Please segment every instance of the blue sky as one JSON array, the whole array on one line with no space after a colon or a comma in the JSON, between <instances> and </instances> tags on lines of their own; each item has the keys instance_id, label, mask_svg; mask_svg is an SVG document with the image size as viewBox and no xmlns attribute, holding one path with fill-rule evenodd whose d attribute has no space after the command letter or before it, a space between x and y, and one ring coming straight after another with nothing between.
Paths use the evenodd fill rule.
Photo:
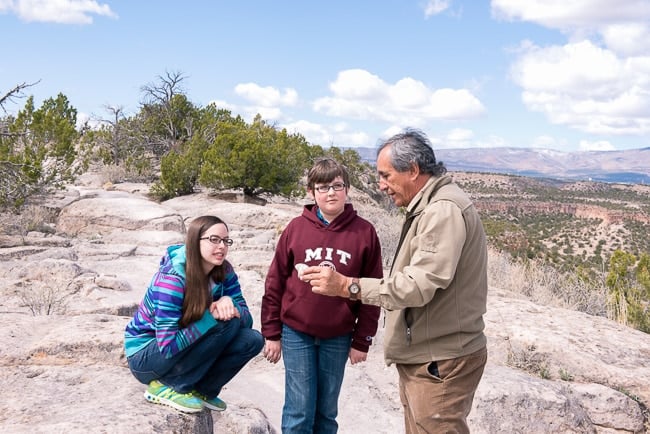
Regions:
<instances>
[{"instance_id":1,"label":"blue sky","mask_svg":"<svg viewBox=\"0 0 650 434\"><path fill-rule=\"evenodd\" d=\"M250 121L257 112L270 123L304 135L311 143L327 146L376 146L377 140L410 125L426 131L436 148L536 147L568 151L630 149L650 146L650 0L458 0L198 1L0 0L0 38L3 53L0 65L0 97L17 84L39 82L25 91L34 97L37 105L61 92L79 112L79 119L109 118L106 106L120 107L128 114L136 114L142 97L141 86L153 83L168 71L184 73L184 92L200 107L213 102ZM24 107L24 99L5 106L10 114Z\"/></svg>"}]
</instances>

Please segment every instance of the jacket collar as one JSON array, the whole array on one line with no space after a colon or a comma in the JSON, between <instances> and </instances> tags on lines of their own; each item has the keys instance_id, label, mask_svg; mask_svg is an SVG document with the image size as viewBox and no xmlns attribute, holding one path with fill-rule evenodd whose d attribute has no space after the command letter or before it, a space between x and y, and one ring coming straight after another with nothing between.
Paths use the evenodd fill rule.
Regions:
<instances>
[{"instance_id":1,"label":"jacket collar","mask_svg":"<svg viewBox=\"0 0 650 434\"><path fill-rule=\"evenodd\" d=\"M444 175L439 177L432 176L425 184L422 188L413 198L406 209L408 213L414 213L421 210L423 208L428 204L432 196L443 186L452 183L452 178L448 175ZM427 199L422 203L423 196Z\"/></svg>"}]
</instances>

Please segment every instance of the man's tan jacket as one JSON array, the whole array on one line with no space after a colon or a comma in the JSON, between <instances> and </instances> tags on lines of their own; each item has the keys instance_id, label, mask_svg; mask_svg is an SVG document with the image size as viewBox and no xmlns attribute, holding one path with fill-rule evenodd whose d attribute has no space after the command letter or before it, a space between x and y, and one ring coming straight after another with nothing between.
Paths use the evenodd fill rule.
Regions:
<instances>
[{"instance_id":1,"label":"man's tan jacket","mask_svg":"<svg viewBox=\"0 0 650 434\"><path fill-rule=\"evenodd\" d=\"M470 354L486 346L483 315L486 311L487 286L487 247L485 233L477 211L466 194L452 181L450 176L432 177L407 206L407 218L412 220L394 260L389 277L382 279L360 279L362 302L383 306L386 310L385 357L387 364L396 363L411 364L450 359Z\"/></svg>"}]
</instances>

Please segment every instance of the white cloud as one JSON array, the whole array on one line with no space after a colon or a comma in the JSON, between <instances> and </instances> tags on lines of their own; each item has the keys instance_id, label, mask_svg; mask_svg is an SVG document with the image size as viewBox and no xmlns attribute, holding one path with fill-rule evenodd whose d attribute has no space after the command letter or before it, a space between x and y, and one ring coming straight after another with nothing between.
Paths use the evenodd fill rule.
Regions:
<instances>
[{"instance_id":1,"label":"white cloud","mask_svg":"<svg viewBox=\"0 0 650 434\"><path fill-rule=\"evenodd\" d=\"M265 107L282 106L295 106L298 101L298 94L294 89L290 88L285 89L284 93L275 88L270 86L262 87L254 83L245 83L236 85L235 91L238 95L248 100L257 105Z\"/></svg>"},{"instance_id":2,"label":"white cloud","mask_svg":"<svg viewBox=\"0 0 650 434\"><path fill-rule=\"evenodd\" d=\"M605 44L614 51L625 56L648 55L650 52L650 26L646 24L636 23L628 23L626 24L619 24L607 26L602 30L602 34Z\"/></svg>"},{"instance_id":3,"label":"white cloud","mask_svg":"<svg viewBox=\"0 0 650 434\"><path fill-rule=\"evenodd\" d=\"M396 102L398 106L406 108L412 108L417 109L417 107L427 104L427 96L430 92L423 83L410 78L405 78L398 81L394 86L389 88L387 92L389 97L392 101Z\"/></svg>"},{"instance_id":4,"label":"white cloud","mask_svg":"<svg viewBox=\"0 0 650 434\"><path fill-rule=\"evenodd\" d=\"M221 100L213 100L209 103L214 103L219 108L227 109L235 115L241 114L247 122L251 122L258 113L267 123L280 123L285 117L281 107L292 107L297 105L299 99L296 91L290 88L286 89L282 92L271 86L263 87L253 83L243 83L237 85L234 90L241 97L247 100L251 104L237 105Z\"/></svg>"},{"instance_id":5,"label":"white cloud","mask_svg":"<svg viewBox=\"0 0 650 434\"><path fill-rule=\"evenodd\" d=\"M303 120L302 120L285 124L282 126L291 134L299 133L305 137L310 143L323 145L331 143L331 135L328 130L319 124Z\"/></svg>"},{"instance_id":6,"label":"white cloud","mask_svg":"<svg viewBox=\"0 0 650 434\"><path fill-rule=\"evenodd\" d=\"M330 146L349 147L367 146L371 139L365 132L351 131L349 127L346 123L338 123L328 127L323 125L303 120L280 125L290 133L299 133L305 137L310 143L317 144L326 148Z\"/></svg>"},{"instance_id":7,"label":"white cloud","mask_svg":"<svg viewBox=\"0 0 650 434\"><path fill-rule=\"evenodd\" d=\"M473 131L461 129L453 129L443 135L439 135L432 133L428 134L429 139L432 144L434 151L440 149L457 149L480 148L491 148L504 147L509 145L506 140L499 136L495 135L489 135L484 138L476 138Z\"/></svg>"},{"instance_id":8,"label":"white cloud","mask_svg":"<svg viewBox=\"0 0 650 434\"><path fill-rule=\"evenodd\" d=\"M606 151L615 150L615 148L610 142L605 140L601 141L590 142L586 140L581 140L579 143L579 151Z\"/></svg>"},{"instance_id":9,"label":"white cloud","mask_svg":"<svg viewBox=\"0 0 650 434\"><path fill-rule=\"evenodd\" d=\"M559 29L568 32L572 32L578 29L582 30L589 29L594 30L608 25L633 22L646 23L650 18L650 3L646 0L575 0L571 1L563 0L491 0L491 12L496 18L513 21L517 20L533 22L551 28Z\"/></svg>"},{"instance_id":10,"label":"white cloud","mask_svg":"<svg viewBox=\"0 0 650 434\"><path fill-rule=\"evenodd\" d=\"M394 125L393 125L384 130L385 131L381 134L379 139L384 140L386 140L394 135L399 133L403 131L404 128Z\"/></svg>"},{"instance_id":11,"label":"white cloud","mask_svg":"<svg viewBox=\"0 0 650 434\"><path fill-rule=\"evenodd\" d=\"M546 135L542 135L533 139L531 146L534 148L541 148L545 149L554 148L558 148L560 147L557 139L553 137Z\"/></svg>"},{"instance_id":12,"label":"white cloud","mask_svg":"<svg viewBox=\"0 0 650 434\"><path fill-rule=\"evenodd\" d=\"M454 128L446 132L445 136L439 137L435 135L429 137L434 148L466 148L471 147L474 139L474 134L472 130L461 128Z\"/></svg>"},{"instance_id":13,"label":"white cloud","mask_svg":"<svg viewBox=\"0 0 650 434\"><path fill-rule=\"evenodd\" d=\"M466 142L470 140L475 136L472 130L464 129L460 128L456 128L451 130L447 134L447 140L454 142Z\"/></svg>"},{"instance_id":14,"label":"white cloud","mask_svg":"<svg viewBox=\"0 0 650 434\"><path fill-rule=\"evenodd\" d=\"M21 19L28 22L51 22L65 24L92 24L94 15L104 16L112 18L117 18L117 16L107 4L100 4L93 0L0 0L0 12L8 12L16 14Z\"/></svg>"},{"instance_id":15,"label":"white cloud","mask_svg":"<svg viewBox=\"0 0 650 434\"><path fill-rule=\"evenodd\" d=\"M544 47L537 47L529 41L522 41L517 59L511 67L512 79L522 87L522 100L529 109L545 113L550 122L568 126L574 129L595 134L646 135L650 132L650 3L646 0L491 0L492 16L506 20L531 22L562 31L569 37L567 44Z\"/></svg>"},{"instance_id":16,"label":"white cloud","mask_svg":"<svg viewBox=\"0 0 650 434\"><path fill-rule=\"evenodd\" d=\"M452 89L447 88L435 90L431 96L429 105L424 107L421 114L428 115L424 117L438 119L466 119L478 117L484 113L485 109L481 103L471 92L466 89Z\"/></svg>"},{"instance_id":17,"label":"white cloud","mask_svg":"<svg viewBox=\"0 0 650 434\"><path fill-rule=\"evenodd\" d=\"M235 113L237 111L238 107L224 100L212 100L207 104L213 104L219 109L224 109L230 111L231 113Z\"/></svg>"},{"instance_id":18,"label":"white cloud","mask_svg":"<svg viewBox=\"0 0 650 434\"><path fill-rule=\"evenodd\" d=\"M446 0L428 0L425 5L424 8L425 13L425 17L429 17L441 13L449 7L450 1Z\"/></svg>"},{"instance_id":19,"label":"white cloud","mask_svg":"<svg viewBox=\"0 0 650 434\"><path fill-rule=\"evenodd\" d=\"M387 90L386 83L377 76L370 73L364 70L358 69L340 71L335 82L329 84L330 89L336 97L358 100L363 100L370 101L383 99Z\"/></svg>"},{"instance_id":20,"label":"white cloud","mask_svg":"<svg viewBox=\"0 0 650 434\"><path fill-rule=\"evenodd\" d=\"M254 121L255 116L259 114L266 123L273 124L278 122L284 118L284 114L279 107L273 107L261 105L236 105L223 100L212 100L207 104L214 104L219 109L224 109L230 111L233 116L240 115L245 121L250 122Z\"/></svg>"},{"instance_id":21,"label":"white cloud","mask_svg":"<svg viewBox=\"0 0 650 434\"><path fill-rule=\"evenodd\" d=\"M617 79L623 72L624 65L612 52L596 46L588 40L573 44L569 44L562 46L552 46L547 48L529 47L512 67L513 79L525 89L545 90L550 92L558 88L574 94L612 93L619 85Z\"/></svg>"},{"instance_id":22,"label":"white cloud","mask_svg":"<svg viewBox=\"0 0 650 434\"><path fill-rule=\"evenodd\" d=\"M569 150L574 148L574 143L563 137L555 137L547 135L541 135L534 138L530 144L524 144L524 146L528 146L542 150L546 151L546 153L561 152L565 152Z\"/></svg>"},{"instance_id":23,"label":"white cloud","mask_svg":"<svg viewBox=\"0 0 650 434\"><path fill-rule=\"evenodd\" d=\"M243 111L248 122L252 122L252 121L258 113L264 121L271 124L278 122L284 117L284 115L280 108L276 107L258 106L247 106L242 108L242 112Z\"/></svg>"},{"instance_id":24,"label":"white cloud","mask_svg":"<svg viewBox=\"0 0 650 434\"><path fill-rule=\"evenodd\" d=\"M314 110L334 117L385 122L397 125L408 125L419 127L426 124L428 120L470 119L480 116L486 111L481 103L468 89L429 89L425 84L410 77L406 77L391 85L380 78L364 70L355 69L341 71L334 82L329 85L333 95L316 99L313 104Z\"/></svg>"},{"instance_id":25,"label":"white cloud","mask_svg":"<svg viewBox=\"0 0 650 434\"><path fill-rule=\"evenodd\" d=\"M473 143L473 147L482 148L491 148L511 146L511 145L507 140L500 136L494 135L489 135L484 139L478 140Z\"/></svg>"},{"instance_id":26,"label":"white cloud","mask_svg":"<svg viewBox=\"0 0 650 434\"><path fill-rule=\"evenodd\" d=\"M79 112L77 115L76 123L76 127L78 130L87 122L94 130L94 124L93 120L89 114L83 112Z\"/></svg>"},{"instance_id":27,"label":"white cloud","mask_svg":"<svg viewBox=\"0 0 650 434\"><path fill-rule=\"evenodd\" d=\"M333 142L335 146L345 147L349 147L366 146L370 143L371 139L367 133L359 131L342 131L335 135Z\"/></svg>"},{"instance_id":28,"label":"white cloud","mask_svg":"<svg viewBox=\"0 0 650 434\"><path fill-rule=\"evenodd\" d=\"M602 134L633 134L640 135L650 133L650 56L622 57L611 51L597 46L589 40L544 48L527 45L516 62L512 65L511 72L513 80L522 87L522 100L529 109L544 113L551 122L568 126L581 131Z\"/></svg>"},{"instance_id":29,"label":"white cloud","mask_svg":"<svg viewBox=\"0 0 650 434\"><path fill-rule=\"evenodd\" d=\"M427 135L435 150L440 149L457 149L480 148L493 148L509 146L509 143L501 136L490 134L484 137L477 137L474 131L462 128L454 128L443 134L438 134L430 131Z\"/></svg>"}]
</instances>

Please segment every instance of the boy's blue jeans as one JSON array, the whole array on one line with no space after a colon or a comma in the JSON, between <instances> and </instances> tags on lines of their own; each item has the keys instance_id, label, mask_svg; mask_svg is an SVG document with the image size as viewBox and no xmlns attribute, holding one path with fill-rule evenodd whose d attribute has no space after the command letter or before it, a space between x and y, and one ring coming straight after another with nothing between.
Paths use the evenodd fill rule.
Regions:
<instances>
[{"instance_id":1,"label":"boy's blue jeans","mask_svg":"<svg viewBox=\"0 0 650 434\"><path fill-rule=\"evenodd\" d=\"M284 325L282 333L282 353L285 369L285 400L282 416L282 433L326 434L338 432L338 425L336 419L338 412L338 400L344 375L345 364L348 357L351 343L351 334L328 339L321 339L299 332Z\"/></svg>"},{"instance_id":2,"label":"boy's blue jeans","mask_svg":"<svg viewBox=\"0 0 650 434\"><path fill-rule=\"evenodd\" d=\"M239 318L234 318L228 321L220 321L195 343L170 359L165 359L160 352L155 340L128 359L129 368L137 380L145 385L156 379L180 393L188 393L195 390L210 398L218 397L222 387L236 375L246 363L260 352L264 344L264 339L258 331L246 327L242 328Z\"/></svg>"}]
</instances>

